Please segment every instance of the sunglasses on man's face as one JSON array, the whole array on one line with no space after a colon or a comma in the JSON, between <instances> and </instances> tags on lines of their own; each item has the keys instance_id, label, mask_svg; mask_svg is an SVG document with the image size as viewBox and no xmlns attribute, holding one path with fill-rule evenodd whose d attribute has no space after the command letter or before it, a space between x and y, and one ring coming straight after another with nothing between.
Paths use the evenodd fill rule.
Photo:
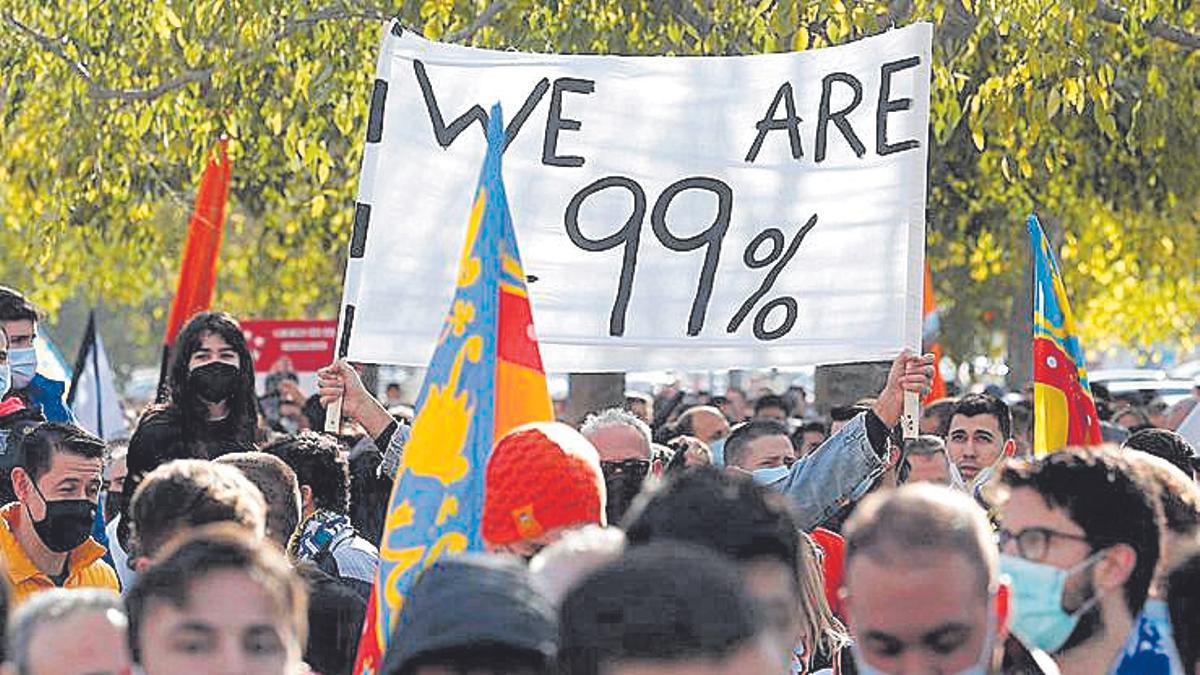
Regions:
<instances>
[{"instance_id":1,"label":"sunglasses on man's face","mask_svg":"<svg viewBox=\"0 0 1200 675\"><path fill-rule=\"evenodd\" d=\"M648 472L650 467L650 461L643 459L630 459L621 461L604 461L600 462L603 475L607 478L617 475L625 474L630 475L636 478L644 478Z\"/></svg>"}]
</instances>

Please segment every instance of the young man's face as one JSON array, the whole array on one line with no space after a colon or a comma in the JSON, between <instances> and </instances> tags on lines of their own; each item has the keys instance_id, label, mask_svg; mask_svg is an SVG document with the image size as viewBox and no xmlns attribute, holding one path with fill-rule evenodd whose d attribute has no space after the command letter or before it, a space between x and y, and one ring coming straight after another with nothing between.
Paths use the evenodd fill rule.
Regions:
<instances>
[{"instance_id":1,"label":"young man's face","mask_svg":"<svg viewBox=\"0 0 1200 675\"><path fill-rule=\"evenodd\" d=\"M860 657L868 665L886 673L953 673L964 671L984 659L990 664L996 647L1002 643L1005 619L981 582L977 570L964 555L949 552L945 555L927 555L899 566L861 554L848 563L846 581L846 609Z\"/></svg>"},{"instance_id":2,"label":"young man's face","mask_svg":"<svg viewBox=\"0 0 1200 675\"><path fill-rule=\"evenodd\" d=\"M13 321L0 321L0 325L4 330L8 337L8 349L13 350L26 349L34 346L34 340L36 336L36 326L34 322L30 320L17 320Z\"/></svg>"},{"instance_id":3,"label":"young man's face","mask_svg":"<svg viewBox=\"0 0 1200 675\"><path fill-rule=\"evenodd\" d=\"M36 491L32 481L14 481L14 487L20 500L28 509L29 514L36 522L44 519L47 511L46 502L85 499L97 504L102 484L101 479L103 460L99 458L88 458L68 452L52 451L50 455L50 467L36 481ZM32 478L24 469L14 469L14 475L19 471Z\"/></svg>"},{"instance_id":4,"label":"young man's face","mask_svg":"<svg viewBox=\"0 0 1200 675\"><path fill-rule=\"evenodd\" d=\"M737 467L749 471L767 468L775 468L790 464L795 458L795 453L790 439L784 435L770 435L757 438L747 443Z\"/></svg>"},{"instance_id":5,"label":"young man's face","mask_svg":"<svg viewBox=\"0 0 1200 675\"><path fill-rule=\"evenodd\" d=\"M214 571L192 582L184 607L176 607L164 599L152 600L146 607L140 636L141 662L145 675L171 675L179 673L221 673L225 675L291 675L299 665L301 648L294 628L280 613L263 587L244 571L230 569Z\"/></svg>"},{"instance_id":6,"label":"young man's face","mask_svg":"<svg viewBox=\"0 0 1200 675\"><path fill-rule=\"evenodd\" d=\"M964 481L970 483L985 468L997 462L1001 455L1005 453L1011 454L1015 446L1013 442L1002 435L998 421L994 415L984 413L970 417L957 414L952 417L946 439L946 448L952 461L956 464Z\"/></svg>"}]
</instances>

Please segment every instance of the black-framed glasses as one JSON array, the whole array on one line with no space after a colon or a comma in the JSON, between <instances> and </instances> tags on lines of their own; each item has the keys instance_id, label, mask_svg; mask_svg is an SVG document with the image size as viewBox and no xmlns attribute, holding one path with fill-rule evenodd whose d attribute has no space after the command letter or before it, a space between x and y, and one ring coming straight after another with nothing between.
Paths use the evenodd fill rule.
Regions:
<instances>
[{"instance_id":1,"label":"black-framed glasses","mask_svg":"<svg viewBox=\"0 0 1200 675\"><path fill-rule=\"evenodd\" d=\"M1034 561L1040 561L1048 555L1051 540L1055 538L1080 541L1090 544L1090 540L1085 536L1066 533L1043 527L1030 527L1015 533L1002 528L997 531L996 538L999 549L1003 552L1010 542L1015 542L1018 554L1023 558Z\"/></svg>"},{"instance_id":2,"label":"black-framed glasses","mask_svg":"<svg viewBox=\"0 0 1200 675\"><path fill-rule=\"evenodd\" d=\"M615 475L624 474L630 475L636 479L643 479L650 470L650 460L634 458L620 461L601 461L601 467L603 475L607 478L611 477Z\"/></svg>"}]
</instances>

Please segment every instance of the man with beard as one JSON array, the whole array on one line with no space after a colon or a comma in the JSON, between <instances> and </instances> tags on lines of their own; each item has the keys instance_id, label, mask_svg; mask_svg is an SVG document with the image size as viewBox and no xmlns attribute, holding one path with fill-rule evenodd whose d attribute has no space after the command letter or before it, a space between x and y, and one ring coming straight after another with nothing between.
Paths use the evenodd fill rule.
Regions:
<instances>
[{"instance_id":1,"label":"man with beard","mask_svg":"<svg viewBox=\"0 0 1200 675\"><path fill-rule=\"evenodd\" d=\"M1011 578L1013 593L1012 631L1029 645L1051 653L1064 675L1110 672L1122 654L1123 647L1146 600L1159 558L1162 519L1157 487L1144 470L1109 449L1078 449L1058 452L1036 461L1005 464L998 470L998 480L985 491L990 502L999 509L1000 570Z\"/></svg>"},{"instance_id":2,"label":"man with beard","mask_svg":"<svg viewBox=\"0 0 1200 675\"><path fill-rule=\"evenodd\" d=\"M618 408L610 408L587 417L582 426L581 433L597 450L605 483L607 499L606 508L607 523L618 525L633 500L640 492L648 475L656 479L662 474L663 466L661 460L653 459L651 430L647 424L633 414Z\"/></svg>"}]
</instances>

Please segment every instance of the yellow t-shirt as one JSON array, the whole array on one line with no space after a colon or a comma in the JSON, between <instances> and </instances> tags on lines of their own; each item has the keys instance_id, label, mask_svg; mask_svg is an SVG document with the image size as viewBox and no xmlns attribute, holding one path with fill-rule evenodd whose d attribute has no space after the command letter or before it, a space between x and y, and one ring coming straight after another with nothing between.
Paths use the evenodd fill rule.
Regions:
<instances>
[{"instance_id":1,"label":"yellow t-shirt","mask_svg":"<svg viewBox=\"0 0 1200 675\"><path fill-rule=\"evenodd\" d=\"M0 508L0 554L7 569L7 576L12 592L10 610L20 605L29 597L39 592L59 587L48 575L37 568L16 539L15 532L16 526L24 512L19 501ZM70 588L93 587L119 591L119 585L115 571L102 559L106 551L104 547L89 537L85 542L71 551L67 561L67 576L61 587Z\"/></svg>"}]
</instances>

